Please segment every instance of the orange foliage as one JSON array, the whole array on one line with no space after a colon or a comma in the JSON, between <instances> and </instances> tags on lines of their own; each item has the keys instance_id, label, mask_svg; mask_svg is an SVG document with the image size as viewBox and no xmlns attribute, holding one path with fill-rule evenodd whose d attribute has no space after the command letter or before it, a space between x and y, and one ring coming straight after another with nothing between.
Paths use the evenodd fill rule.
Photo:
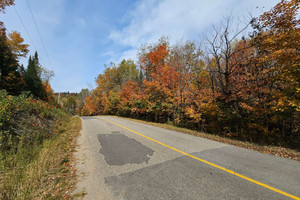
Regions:
<instances>
[{"instance_id":1,"label":"orange foliage","mask_svg":"<svg viewBox=\"0 0 300 200\"><path fill-rule=\"evenodd\" d=\"M271 92L276 102L274 108L275 110L282 109L284 110L293 107L297 107L296 109L300 110L300 90L299 84L300 56L299 52L300 30L300 19L297 18L300 2L296 0L287 1L283 0L269 11L260 16L259 23L261 25L262 31L255 40L257 46L261 52L265 52L258 56L258 60L261 65L269 64L271 67L264 70L264 74L272 74L268 82L274 86L274 90Z\"/></svg>"},{"instance_id":2,"label":"orange foliage","mask_svg":"<svg viewBox=\"0 0 300 200\"><path fill-rule=\"evenodd\" d=\"M120 100L118 107L119 113L123 115L128 116L132 115L135 116L139 116L139 114L143 114L146 110L145 106L143 106L143 102L145 102L145 95L143 95L137 82L135 81L127 81L122 88L123 89L119 92L118 97Z\"/></svg>"},{"instance_id":3,"label":"orange foliage","mask_svg":"<svg viewBox=\"0 0 300 200\"><path fill-rule=\"evenodd\" d=\"M95 115L99 113L99 109L98 105L99 103L97 99L92 95L89 95L89 96L85 98L85 102L84 106L81 111L81 114L82 116Z\"/></svg>"},{"instance_id":4,"label":"orange foliage","mask_svg":"<svg viewBox=\"0 0 300 200\"><path fill-rule=\"evenodd\" d=\"M27 44L23 44L24 40L21 36L19 32L13 31L13 32L8 34L8 38L7 43L8 45L11 49L14 54L18 56L25 57L29 51L28 47L30 46Z\"/></svg>"},{"instance_id":5,"label":"orange foliage","mask_svg":"<svg viewBox=\"0 0 300 200\"><path fill-rule=\"evenodd\" d=\"M49 103L55 103L55 97L53 89L51 87L50 83L46 81L42 83L44 92L43 96L43 100L47 101Z\"/></svg>"}]
</instances>

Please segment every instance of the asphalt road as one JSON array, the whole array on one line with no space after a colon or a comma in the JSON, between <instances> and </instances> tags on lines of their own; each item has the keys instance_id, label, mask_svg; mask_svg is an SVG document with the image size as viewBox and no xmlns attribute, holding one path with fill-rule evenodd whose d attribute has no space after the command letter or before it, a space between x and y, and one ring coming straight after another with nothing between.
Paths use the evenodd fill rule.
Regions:
<instances>
[{"instance_id":1,"label":"asphalt road","mask_svg":"<svg viewBox=\"0 0 300 200\"><path fill-rule=\"evenodd\" d=\"M203 199L300 199L300 163L295 161L265 154L181 133L176 132L115 117L100 116L98 117L82 117L83 125L82 133L79 139L80 148L76 154L78 161L77 168L80 178L77 191L84 189L88 194L83 199L127 199L131 200L154 199L186 200Z\"/></svg>"}]
</instances>

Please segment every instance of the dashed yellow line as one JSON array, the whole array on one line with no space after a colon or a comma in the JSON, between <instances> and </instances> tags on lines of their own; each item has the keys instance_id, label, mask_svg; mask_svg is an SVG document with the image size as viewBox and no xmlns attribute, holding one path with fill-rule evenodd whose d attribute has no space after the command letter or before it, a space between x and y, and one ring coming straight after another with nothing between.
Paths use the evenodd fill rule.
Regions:
<instances>
[{"instance_id":1,"label":"dashed yellow line","mask_svg":"<svg viewBox=\"0 0 300 200\"><path fill-rule=\"evenodd\" d=\"M125 129L136 134L148 139L154 142L173 150L187 156L202 162L207 164L224 171L229 173L246 180L256 184L273 191L283 195L289 197L293 199L300 200L300 198L296 196L290 194L281 190L275 188L268 185L255 180L240 174L233 171L220 166L215 164L199 158L187 153L170 146L156 140L140 133L130 129L126 127L109 120L102 118L101 119L109 122Z\"/></svg>"}]
</instances>

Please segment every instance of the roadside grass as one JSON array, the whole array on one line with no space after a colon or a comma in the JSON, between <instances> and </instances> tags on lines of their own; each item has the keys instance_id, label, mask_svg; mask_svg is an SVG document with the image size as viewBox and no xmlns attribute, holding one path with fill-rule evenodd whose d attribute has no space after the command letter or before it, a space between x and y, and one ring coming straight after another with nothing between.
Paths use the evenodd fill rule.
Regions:
<instances>
[{"instance_id":1,"label":"roadside grass","mask_svg":"<svg viewBox=\"0 0 300 200\"><path fill-rule=\"evenodd\" d=\"M300 161L300 152L295 150L283 147L268 145L262 145L245 141L242 141L228 137L212 134L202 132L185 128L179 127L172 124L164 123L160 123L145 121L137 119L118 116L113 115L116 117L127 119L133 121L150 125L170 130L184 133L196 136L201 137L220 142L232 145L249 149L257 151L263 153L291 159L293 160Z\"/></svg>"},{"instance_id":2,"label":"roadside grass","mask_svg":"<svg viewBox=\"0 0 300 200\"><path fill-rule=\"evenodd\" d=\"M0 163L0 199L73 199L71 194L76 185L76 168L74 168L74 162L73 152L75 151L76 143L76 137L78 136L81 129L81 121L79 117L67 117L57 123L56 132L54 135L43 141L42 145L37 145L35 144L18 148L17 152L11 154L4 160Z\"/></svg>"}]
</instances>

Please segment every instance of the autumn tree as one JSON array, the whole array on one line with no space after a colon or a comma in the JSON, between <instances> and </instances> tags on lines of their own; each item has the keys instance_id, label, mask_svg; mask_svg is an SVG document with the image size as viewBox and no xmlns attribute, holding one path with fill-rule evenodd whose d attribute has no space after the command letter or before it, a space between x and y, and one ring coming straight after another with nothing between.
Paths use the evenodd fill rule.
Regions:
<instances>
[{"instance_id":1,"label":"autumn tree","mask_svg":"<svg viewBox=\"0 0 300 200\"><path fill-rule=\"evenodd\" d=\"M289 1L283 0L269 11L259 17L257 26L258 33L254 40L254 42L259 52L259 61L261 65L268 65L268 74L271 74L270 81L277 94L285 99L285 101L281 103L287 106L299 105L300 94L299 89L300 53L299 45L300 47L300 19L296 17L299 15L299 8L300 2L296 0L291 0Z\"/></svg>"},{"instance_id":2,"label":"autumn tree","mask_svg":"<svg viewBox=\"0 0 300 200\"><path fill-rule=\"evenodd\" d=\"M286 143L289 139L290 147L293 139L300 137L296 134L299 129L299 115L297 109L299 105L299 94L297 94L297 86L299 89L299 78L297 78L297 70L299 73L299 66L298 45L294 42L299 40L299 20L296 20L296 14L299 7L295 1L282 1L273 8L256 19L252 20L252 25L255 29L250 38L244 38L235 42L233 48L236 53L231 56L229 60L229 66L235 66L229 78L229 87L230 95L226 96L226 101L230 103L230 109L222 107L223 117L224 121L223 126L226 127L227 131L233 133L239 137L246 138L259 142L264 142L277 144L282 143L282 137Z\"/></svg>"},{"instance_id":3,"label":"autumn tree","mask_svg":"<svg viewBox=\"0 0 300 200\"><path fill-rule=\"evenodd\" d=\"M238 102L233 93L236 85L232 80L237 70L244 61L244 54L239 52L247 51L247 49L251 48L252 44L248 42L239 43L239 40L248 40L242 34L247 30L252 22L252 19L234 29L232 23L234 19L230 16L225 18L219 25L212 26L212 31L210 35L204 35L204 41L206 53L205 65L206 63L205 71L207 71L210 77L209 81L210 83L213 100L218 106L219 114L219 126L223 128L217 130L226 133L237 133L241 131L243 126L243 120L241 115L237 106Z\"/></svg>"},{"instance_id":4,"label":"autumn tree","mask_svg":"<svg viewBox=\"0 0 300 200\"><path fill-rule=\"evenodd\" d=\"M177 123L185 119L184 113L189 105L196 97L192 95L196 95L200 92L194 90L193 86L197 85L199 89L204 84L201 79L202 74L204 69L203 57L203 53L199 45L192 41L188 41L182 44L177 44L173 46L170 51L170 58L169 65L175 69L178 74L177 86L177 90L174 94L175 108L174 114L173 121Z\"/></svg>"},{"instance_id":5,"label":"autumn tree","mask_svg":"<svg viewBox=\"0 0 300 200\"><path fill-rule=\"evenodd\" d=\"M174 98L177 93L178 89L177 83L179 75L177 71L169 63L169 49L167 41L166 42L163 37L156 45L151 45L147 48L142 50L142 52L139 57L139 61L141 69L143 70L146 78L143 82L143 90L146 96L147 100L147 111L150 116L154 114L154 118L152 120L158 121L159 119L164 121L169 120L173 117L173 115L175 108L175 104Z\"/></svg>"},{"instance_id":6,"label":"autumn tree","mask_svg":"<svg viewBox=\"0 0 300 200\"><path fill-rule=\"evenodd\" d=\"M14 54L18 57L25 57L29 51L28 48L29 45L27 44L23 44L24 40L21 36L19 32L13 31L13 32L8 34L8 38L7 43L8 45L11 49Z\"/></svg>"},{"instance_id":7,"label":"autumn tree","mask_svg":"<svg viewBox=\"0 0 300 200\"><path fill-rule=\"evenodd\" d=\"M120 100L118 106L118 110L117 114L124 116L131 116L139 118L145 115L147 107L146 106L147 104L145 96L139 86L138 82L130 80L123 85L122 90L118 93L118 97Z\"/></svg>"},{"instance_id":8,"label":"autumn tree","mask_svg":"<svg viewBox=\"0 0 300 200\"><path fill-rule=\"evenodd\" d=\"M299 14L299 1L293 0L288 1L283 0L269 11L264 13L252 23L255 29L253 36L253 43L257 50L256 58L257 64L264 76L264 82L257 91L259 96L265 97L265 100L258 105L256 109L264 116L264 123L262 126L266 128L267 135L272 135L277 134L277 137L272 137L275 143L280 143L277 139L281 137L286 138L290 138L290 143L296 143L293 141L300 141L299 128L299 115L300 95L299 91L300 85L299 73L300 69L299 64L300 58L299 53L300 29L300 21L297 17Z\"/></svg>"},{"instance_id":9,"label":"autumn tree","mask_svg":"<svg viewBox=\"0 0 300 200\"><path fill-rule=\"evenodd\" d=\"M13 53L11 49L7 44L7 38L5 34L0 35L0 89L4 89L8 91L8 93L13 94L19 94L22 89L24 89L24 83L21 75L20 68L17 58L17 56Z\"/></svg>"},{"instance_id":10,"label":"autumn tree","mask_svg":"<svg viewBox=\"0 0 300 200\"><path fill-rule=\"evenodd\" d=\"M89 96L85 98L85 103L82 109L81 108L81 112L80 114L84 116L100 114L101 113L99 109L99 103L101 103L95 96L91 94L90 96L89 94Z\"/></svg>"},{"instance_id":11,"label":"autumn tree","mask_svg":"<svg viewBox=\"0 0 300 200\"><path fill-rule=\"evenodd\" d=\"M85 103L82 109L82 113L86 114L87 113L93 113L116 114L118 111L118 105L121 99L119 97L119 93L127 81L138 81L139 72L135 63L131 60L126 60L124 59L118 64L113 63L109 66L107 66L103 74L99 74L95 81L97 85L96 89L92 91L90 96L85 99ZM88 105L91 103L95 103L95 105Z\"/></svg>"},{"instance_id":12,"label":"autumn tree","mask_svg":"<svg viewBox=\"0 0 300 200\"><path fill-rule=\"evenodd\" d=\"M7 37L6 32L3 22L0 21L0 89L4 89L8 91L9 94L15 95L20 93L24 89L24 79L22 75L22 69L17 59L21 56L25 56L28 52L28 44L23 44L24 40L19 33L15 32L10 33ZM0 13L5 13L5 7L9 6L14 5L14 0L0 0Z\"/></svg>"},{"instance_id":13,"label":"autumn tree","mask_svg":"<svg viewBox=\"0 0 300 200\"><path fill-rule=\"evenodd\" d=\"M48 81L44 81L43 83L42 81L43 94L42 99L53 105L54 104L58 103L56 101L54 92L49 82Z\"/></svg>"},{"instance_id":14,"label":"autumn tree","mask_svg":"<svg viewBox=\"0 0 300 200\"><path fill-rule=\"evenodd\" d=\"M216 89L223 94L225 98L231 94L230 87L230 77L236 68L239 63L231 63L231 58L240 51L244 49L236 49L234 46L237 39L249 26L251 22L250 20L245 26L232 30L232 17L229 16L225 18L218 26L214 25L212 30L212 34L209 36L204 36L205 43L207 48L206 49L208 54L212 60L208 69L209 72L216 77L214 84ZM247 45L243 48L249 48Z\"/></svg>"}]
</instances>

